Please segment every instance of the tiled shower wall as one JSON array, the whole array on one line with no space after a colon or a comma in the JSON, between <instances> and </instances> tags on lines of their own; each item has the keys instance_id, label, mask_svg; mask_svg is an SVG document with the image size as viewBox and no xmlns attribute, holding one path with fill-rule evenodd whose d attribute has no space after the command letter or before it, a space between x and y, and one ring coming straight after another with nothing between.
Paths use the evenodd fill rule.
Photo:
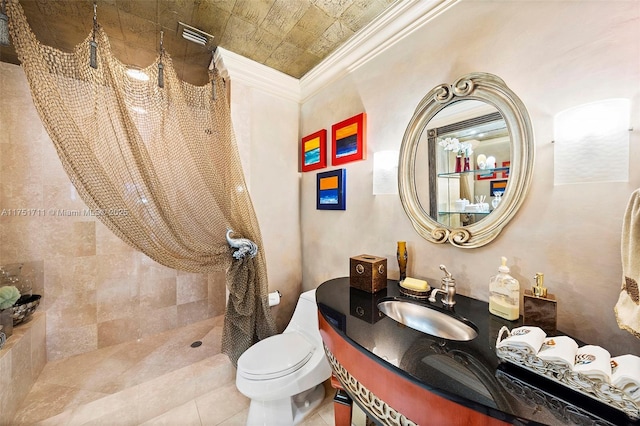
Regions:
<instances>
[{"instance_id":1,"label":"tiled shower wall","mask_svg":"<svg viewBox=\"0 0 640 426\"><path fill-rule=\"evenodd\" d=\"M58 359L168 330L223 313L225 308L224 274L195 274L178 271L162 266L122 242L97 219L81 214L87 207L75 191L61 165L54 147L39 119L32 101L24 73L19 66L0 62L0 197L0 265L25 263L25 271L34 275L34 292L44 296L39 310L46 311L47 360ZM60 211L80 212L79 216L63 215Z\"/></svg>"}]
</instances>

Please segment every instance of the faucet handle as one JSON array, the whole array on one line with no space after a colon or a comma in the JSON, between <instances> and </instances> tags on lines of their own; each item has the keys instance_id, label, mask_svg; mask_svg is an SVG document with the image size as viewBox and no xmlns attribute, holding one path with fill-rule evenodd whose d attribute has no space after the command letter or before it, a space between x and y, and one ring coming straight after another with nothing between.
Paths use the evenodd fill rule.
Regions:
<instances>
[{"instance_id":1,"label":"faucet handle","mask_svg":"<svg viewBox=\"0 0 640 426\"><path fill-rule=\"evenodd\" d=\"M452 274L449 272L447 270L445 265L442 264L438 267L446 274L446 278L452 278Z\"/></svg>"},{"instance_id":2,"label":"faucet handle","mask_svg":"<svg viewBox=\"0 0 640 426\"><path fill-rule=\"evenodd\" d=\"M456 292L455 284L455 280L452 276L452 274L447 271L445 265L440 265L440 269L445 272L446 276L442 278L441 283L441 290L444 295L442 301L445 306L452 307L456 303L454 299Z\"/></svg>"}]
</instances>

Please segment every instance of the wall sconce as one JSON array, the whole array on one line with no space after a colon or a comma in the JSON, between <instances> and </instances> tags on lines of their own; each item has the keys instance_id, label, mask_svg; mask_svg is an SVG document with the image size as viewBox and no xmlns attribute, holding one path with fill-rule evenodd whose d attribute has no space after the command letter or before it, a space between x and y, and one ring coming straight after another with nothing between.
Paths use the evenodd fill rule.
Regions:
<instances>
[{"instance_id":1,"label":"wall sconce","mask_svg":"<svg viewBox=\"0 0 640 426\"><path fill-rule=\"evenodd\" d=\"M394 194L398 194L398 182L397 180L399 151L380 151L375 153L374 152L373 177L373 195Z\"/></svg>"},{"instance_id":2,"label":"wall sconce","mask_svg":"<svg viewBox=\"0 0 640 426\"><path fill-rule=\"evenodd\" d=\"M562 111L554 116L554 185L595 182L629 182L629 147L630 103L629 99L608 99L601 101L585 104Z\"/></svg>"}]
</instances>

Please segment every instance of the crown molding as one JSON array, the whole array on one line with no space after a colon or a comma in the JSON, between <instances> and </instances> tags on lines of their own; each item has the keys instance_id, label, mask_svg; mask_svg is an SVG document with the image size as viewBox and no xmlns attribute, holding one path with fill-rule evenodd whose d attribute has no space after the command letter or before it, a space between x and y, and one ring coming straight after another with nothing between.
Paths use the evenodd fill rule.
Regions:
<instances>
[{"instance_id":1,"label":"crown molding","mask_svg":"<svg viewBox=\"0 0 640 426\"><path fill-rule=\"evenodd\" d=\"M249 86L268 93L296 102L300 102L300 80L269 67L222 48L218 47L215 52L210 67L214 64L220 71L223 77L228 78L232 81L239 81Z\"/></svg>"},{"instance_id":2,"label":"crown molding","mask_svg":"<svg viewBox=\"0 0 640 426\"><path fill-rule=\"evenodd\" d=\"M319 64L302 77L300 81L301 91L301 103L303 103L331 83L352 72L396 43L406 37L425 24L461 0L400 0L392 5L370 23L359 31L346 43L338 48Z\"/></svg>"}]
</instances>

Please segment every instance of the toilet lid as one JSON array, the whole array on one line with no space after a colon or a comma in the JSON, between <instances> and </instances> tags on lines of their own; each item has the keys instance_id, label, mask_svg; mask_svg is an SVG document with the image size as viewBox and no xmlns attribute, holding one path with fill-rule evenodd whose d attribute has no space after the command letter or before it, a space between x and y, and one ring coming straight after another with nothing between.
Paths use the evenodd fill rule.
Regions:
<instances>
[{"instance_id":1,"label":"toilet lid","mask_svg":"<svg viewBox=\"0 0 640 426\"><path fill-rule=\"evenodd\" d=\"M272 336L255 344L242 354L238 361L238 372L245 378L256 380L263 380L276 378L284 376L302 367L311 357L315 348L305 337L298 333L293 332Z\"/></svg>"}]
</instances>

